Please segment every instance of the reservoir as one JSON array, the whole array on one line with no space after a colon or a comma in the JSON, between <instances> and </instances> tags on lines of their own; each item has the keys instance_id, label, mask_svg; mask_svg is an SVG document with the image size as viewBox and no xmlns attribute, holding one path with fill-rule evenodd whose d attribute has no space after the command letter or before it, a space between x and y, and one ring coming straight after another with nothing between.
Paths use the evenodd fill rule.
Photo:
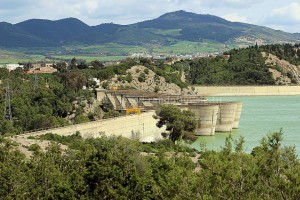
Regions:
<instances>
[{"instance_id":1,"label":"reservoir","mask_svg":"<svg viewBox=\"0 0 300 200\"><path fill-rule=\"evenodd\" d=\"M242 135L245 141L245 152L250 153L254 147L258 146L262 138L268 134L282 129L283 133L283 140L282 144L285 146L295 146L297 155L300 156L300 96L242 96L238 97L210 97L207 99L214 101L243 101L243 106L240 123L238 129L234 129L231 133L234 139L238 139ZM229 133L216 132L215 136L204 136L198 137L197 141L192 144L193 148L200 149L200 143L205 142L208 149L220 150L224 146L226 137Z\"/></svg>"}]
</instances>

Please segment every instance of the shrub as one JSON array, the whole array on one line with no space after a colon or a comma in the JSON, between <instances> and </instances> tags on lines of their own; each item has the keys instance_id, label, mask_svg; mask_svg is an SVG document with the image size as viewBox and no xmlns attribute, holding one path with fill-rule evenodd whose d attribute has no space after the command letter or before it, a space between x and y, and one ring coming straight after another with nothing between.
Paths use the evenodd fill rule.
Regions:
<instances>
[{"instance_id":1,"label":"shrub","mask_svg":"<svg viewBox=\"0 0 300 200\"><path fill-rule=\"evenodd\" d=\"M119 112L115 110L110 110L110 111L105 113L103 117L103 119L106 119L120 116L121 115L120 112Z\"/></svg>"},{"instance_id":2,"label":"shrub","mask_svg":"<svg viewBox=\"0 0 300 200\"><path fill-rule=\"evenodd\" d=\"M160 90L159 86L155 86L154 91L154 92L158 93Z\"/></svg>"},{"instance_id":3,"label":"shrub","mask_svg":"<svg viewBox=\"0 0 300 200\"><path fill-rule=\"evenodd\" d=\"M125 78L125 80L129 83L131 83L133 79L131 74L129 73L128 73Z\"/></svg>"},{"instance_id":4,"label":"shrub","mask_svg":"<svg viewBox=\"0 0 300 200\"><path fill-rule=\"evenodd\" d=\"M28 148L29 151L37 151L41 150L41 148L38 144L34 143L35 144L31 144Z\"/></svg>"},{"instance_id":5,"label":"shrub","mask_svg":"<svg viewBox=\"0 0 300 200\"><path fill-rule=\"evenodd\" d=\"M141 82L145 82L146 78L146 77L145 73L141 73L138 78L138 81Z\"/></svg>"},{"instance_id":6,"label":"shrub","mask_svg":"<svg viewBox=\"0 0 300 200\"><path fill-rule=\"evenodd\" d=\"M102 83L102 86L104 89L108 89L109 84L108 81L106 81Z\"/></svg>"},{"instance_id":7,"label":"shrub","mask_svg":"<svg viewBox=\"0 0 300 200\"><path fill-rule=\"evenodd\" d=\"M145 70L144 68L144 73L148 75L149 73L149 69L147 67Z\"/></svg>"}]
</instances>

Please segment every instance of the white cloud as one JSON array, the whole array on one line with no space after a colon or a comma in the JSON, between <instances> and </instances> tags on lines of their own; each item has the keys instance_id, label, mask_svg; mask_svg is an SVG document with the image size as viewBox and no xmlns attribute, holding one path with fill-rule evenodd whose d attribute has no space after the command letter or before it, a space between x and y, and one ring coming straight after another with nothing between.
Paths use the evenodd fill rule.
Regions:
<instances>
[{"instance_id":1,"label":"white cloud","mask_svg":"<svg viewBox=\"0 0 300 200\"><path fill-rule=\"evenodd\" d=\"M252 5L262 2L261 0L202 0L204 6L205 5L206 5L210 7L221 7L242 8L247 8Z\"/></svg>"},{"instance_id":2,"label":"white cloud","mask_svg":"<svg viewBox=\"0 0 300 200\"><path fill-rule=\"evenodd\" d=\"M238 15L237 13L231 13L229 14L228 14L221 16L225 19L229 21L236 22L251 23L248 19L247 17Z\"/></svg>"},{"instance_id":3,"label":"white cloud","mask_svg":"<svg viewBox=\"0 0 300 200\"><path fill-rule=\"evenodd\" d=\"M283 30L289 32L300 32L299 28L300 26L300 3L293 2L285 6L278 8L274 8L265 18L262 22L263 23L267 26L276 29Z\"/></svg>"},{"instance_id":4,"label":"white cloud","mask_svg":"<svg viewBox=\"0 0 300 200\"><path fill-rule=\"evenodd\" d=\"M272 16L284 17L285 18L291 19L296 21L300 21L300 3L299 3L294 2L284 7L280 8L274 9L272 13Z\"/></svg>"}]
</instances>

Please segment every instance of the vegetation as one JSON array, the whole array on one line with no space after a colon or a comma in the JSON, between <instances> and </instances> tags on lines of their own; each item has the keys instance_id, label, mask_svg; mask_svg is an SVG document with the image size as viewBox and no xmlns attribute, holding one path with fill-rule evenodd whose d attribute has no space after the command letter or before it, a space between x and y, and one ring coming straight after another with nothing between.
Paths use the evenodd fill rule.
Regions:
<instances>
[{"instance_id":1,"label":"vegetation","mask_svg":"<svg viewBox=\"0 0 300 200\"><path fill-rule=\"evenodd\" d=\"M0 196L4 199L296 199L300 197L299 179L300 164L295 154L295 148L281 146L282 132L276 132L262 139L261 144L253 150L251 154L243 153L243 138L235 142L229 137L220 152L205 150L199 152L180 145L175 145L167 140L152 144L145 144L119 137L115 138L102 137L97 139L82 140L79 135L70 136L66 137L48 134L39 139L48 139L53 141L45 153L36 147L32 157L28 159L14 147L12 143L2 138L0 142ZM69 149L65 151L61 150L57 142L67 145Z\"/></svg>"},{"instance_id":2,"label":"vegetation","mask_svg":"<svg viewBox=\"0 0 300 200\"><path fill-rule=\"evenodd\" d=\"M0 68L0 79L2 83L0 87L1 94L0 101L0 116L5 119L0 121L0 134L19 134L28 131L40 129L46 129L71 124L87 122L96 119L115 117L120 115L120 113L103 107L103 113L100 108L96 109L91 113L84 113L85 107L90 107L93 102L95 85L91 78L99 78L100 80L107 80L116 75L125 75L124 80L132 81L132 76L125 71L134 65L138 62L130 59L124 61L119 65L104 67L103 63L97 60L90 63L81 60L74 57L70 61L69 66L63 62L56 63L54 67L59 71L54 74L39 74L33 75L24 73L30 68L31 63L23 63L27 66L24 70L20 68L10 72L5 68ZM9 86L12 118L11 120L8 111L8 100L5 96L7 86ZM110 85L107 81L101 85L106 88ZM85 86L91 90L83 90L83 86ZM7 112L5 114L5 104Z\"/></svg>"},{"instance_id":3,"label":"vegetation","mask_svg":"<svg viewBox=\"0 0 300 200\"><path fill-rule=\"evenodd\" d=\"M257 45L243 49L234 49L214 58L203 58L196 60L183 60L171 65L167 65L161 60L157 60L145 58L137 59L127 59L122 61L118 64L110 66L106 66L97 59L89 63L74 57L70 60L69 66L64 62L59 62L55 64L55 68L59 71L55 74L47 75L33 75L27 74L20 68L10 72L4 68L0 68L0 80L2 80L0 102L0 107L4 108L6 87L10 86L12 118L10 121L8 115L4 113L4 109L0 109L0 115L6 119L0 121L0 134L11 133L17 134L27 131L38 129L42 129L76 123L85 122L96 119L118 116L118 113L112 112L106 114L98 110L97 113L84 113L84 107L92 104L91 100L94 96L93 90L82 90L83 86L92 89L96 89L95 82L91 81L91 78L99 78L102 82L102 87L109 89L110 83L110 79L117 75L119 81L124 82L132 82L133 78L131 74L126 71L135 65L142 65L147 68L139 72L138 80L143 83L149 75L150 69L157 74L153 77L157 84L160 80L160 76L164 77L167 83L173 83L177 85L181 88L185 88L189 85L272 85L276 84L269 69L278 67L265 64L265 59L262 55L262 52L272 53L295 64L299 64L299 45L289 45L269 45L258 47ZM297 83L294 76L290 71L285 74L292 80L292 83ZM22 63L26 66L25 70L30 67L31 63ZM181 80L183 72L185 75L186 83ZM156 87L154 92L158 92L160 88ZM103 107L105 113L110 110Z\"/></svg>"},{"instance_id":4,"label":"vegetation","mask_svg":"<svg viewBox=\"0 0 300 200\"><path fill-rule=\"evenodd\" d=\"M162 105L156 112L157 115L159 120L157 124L159 128L165 125L166 125L166 130L170 133L164 133L164 136L169 138L174 142L179 140L184 139L187 141L190 140L194 140L195 138L193 133L196 127L196 122L194 114L190 111L181 111L177 106L173 105Z\"/></svg>"},{"instance_id":5,"label":"vegetation","mask_svg":"<svg viewBox=\"0 0 300 200\"><path fill-rule=\"evenodd\" d=\"M187 75L187 79L190 84L203 85L272 85L276 83L272 76L271 72L269 72L269 66L265 64L265 58L262 56L261 51L258 47L253 46L243 49L234 49L228 52L224 53L225 56L228 55L229 59L223 56L218 56L215 58L202 58L197 60L189 61L185 61L177 62L174 67L185 71Z\"/></svg>"},{"instance_id":6,"label":"vegetation","mask_svg":"<svg viewBox=\"0 0 300 200\"><path fill-rule=\"evenodd\" d=\"M280 59L285 60L296 66L300 65L300 44L294 44L296 45L288 44L282 44L284 45L278 44L273 44L269 45L265 45L259 48L261 49L261 50L271 54L275 55Z\"/></svg>"}]
</instances>

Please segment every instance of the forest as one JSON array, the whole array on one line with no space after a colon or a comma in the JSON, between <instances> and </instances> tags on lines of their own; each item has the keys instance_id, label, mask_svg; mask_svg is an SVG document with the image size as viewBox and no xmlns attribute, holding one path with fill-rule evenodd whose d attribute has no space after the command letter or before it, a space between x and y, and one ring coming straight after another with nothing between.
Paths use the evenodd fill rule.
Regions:
<instances>
[{"instance_id":1,"label":"forest","mask_svg":"<svg viewBox=\"0 0 300 200\"><path fill-rule=\"evenodd\" d=\"M137 141L118 137L104 137L84 140L77 134L70 136L61 136L50 134L40 136L36 139L53 141L44 152L36 143L28 147L34 154L29 158L16 149L16 144L0 137L0 199L271 199L299 199L300 193L300 164L295 153L295 147L283 147L281 143L283 136L282 132L278 131L263 138L258 146L253 149L251 153L244 153L244 139L240 138L237 142L229 136L226 140L224 146L218 151L207 150L202 144L202 150L198 151L181 145L176 145L169 140L143 144ZM61 145L67 145L67 150L61 150Z\"/></svg>"},{"instance_id":2,"label":"forest","mask_svg":"<svg viewBox=\"0 0 300 200\"><path fill-rule=\"evenodd\" d=\"M260 46L256 45L241 49L233 49L227 52L224 52L223 55L212 58L205 58L192 61L182 61L175 64L179 69L184 70L188 76L187 77L189 84L202 85L274 85L275 81L269 69L270 68L274 68L277 70L276 66L272 66L265 63L266 59L262 56L262 52L270 53L278 57L279 59L288 61L288 62L297 66L300 64L300 55L299 44L291 45L293 44L273 44L271 45L264 45ZM293 75L289 74L287 75L291 78L293 85L297 83ZM227 60L226 56L230 57Z\"/></svg>"}]
</instances>

